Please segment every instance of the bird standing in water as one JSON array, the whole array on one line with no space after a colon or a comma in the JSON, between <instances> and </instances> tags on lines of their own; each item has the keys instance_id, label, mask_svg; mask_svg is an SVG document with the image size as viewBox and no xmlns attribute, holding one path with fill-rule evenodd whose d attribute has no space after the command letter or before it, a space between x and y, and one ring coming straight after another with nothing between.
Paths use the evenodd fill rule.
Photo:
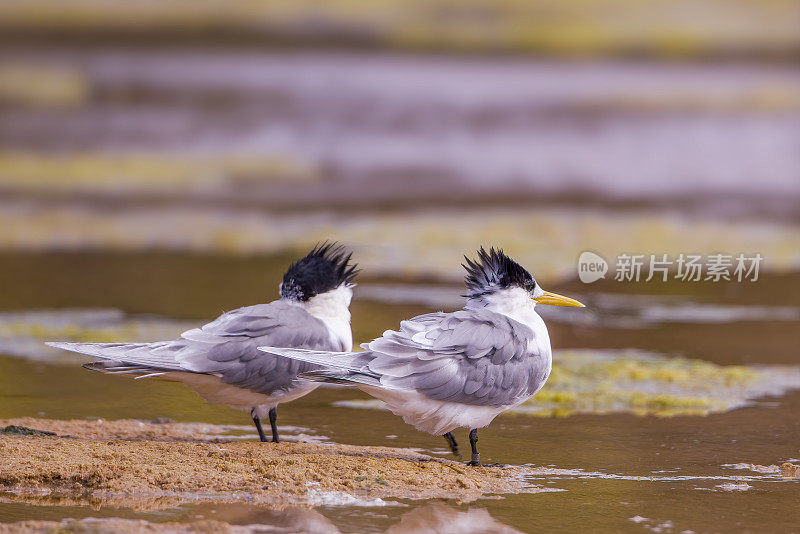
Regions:
<instances>
[{"instance_id":1,"label":"bird standing in water","mask_svg":"<svg viewBox=\"0 0 800 534\"><path fill-rule=\"evenodd\" d=\"M481 465L477 444L477 429L487 426L497 415L528 400L540 390L550 375L552 364L552 352L547 328L535 309L537 304L583 307L579 301L542 290L530 273L500 250L480 248L476 262L466 258L467 301L463 309L452 313L429 313L401 322L399 331L387 331L379 338L362 345L365 351L332 353L328 350L305 350L263 346L258 349L324 367L304 374L315 380L353 385L386 403L390 410L421 431L444 436L457 453L457 444L451 432L458 427L470 428L471 465Z\"/></svg>"},{"instance_id":2,"label":"bird standing in water","mask_svg":"<svg viewBox=\"0 0 800 534\"><path fill-rule=\"evenodd\" d=\"M354 279L358 272L345 248L334 243L323 243L288 268L279 287L280 299L227 312L208 324L185 332L176 340L151 343L82 343L48 342L51 346L104 359L83 366L103 373L128 375L137 378L157 377L161 379L183 382L208 401L249 411L261 440L268 441L261 425L261 419L269 415L273 442L278 442L277 405L306 395L320 384L298 376L318 366L259 351L257 346L296 347L333 351L352 351L352 337L349 307Z\"/></svg>"}]
</instances>

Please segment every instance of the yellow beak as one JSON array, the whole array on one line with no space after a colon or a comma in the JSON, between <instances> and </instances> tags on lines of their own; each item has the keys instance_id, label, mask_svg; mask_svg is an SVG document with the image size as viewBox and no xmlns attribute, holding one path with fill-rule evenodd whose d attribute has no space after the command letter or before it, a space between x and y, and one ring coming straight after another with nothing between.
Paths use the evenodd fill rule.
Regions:
<instances>
[{"instance_id":1,"label":"yellow beak","mask_svg":"<svg viewBox=\"0 0 800 534\"><path fill-rule=\"evenodd\" d=\"M557 294L545 291L544 294L533 299L539 304L552 305L556 306L585 307L585 305L574 299Z\"/></svg>"}]
</instances>

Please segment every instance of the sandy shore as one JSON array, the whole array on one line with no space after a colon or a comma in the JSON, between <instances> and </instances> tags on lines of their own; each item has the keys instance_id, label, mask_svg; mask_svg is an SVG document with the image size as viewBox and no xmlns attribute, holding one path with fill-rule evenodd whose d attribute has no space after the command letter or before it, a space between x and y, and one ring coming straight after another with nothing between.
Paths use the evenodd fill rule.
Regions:
<instances>
[{"instance_id":1,"label":"sandy shore","mask_svg":"<svg viewBox=\"0 0 800 534\"><path fill-rule=\"evenodd\" d=\"M263 443L223 439L214 425L145 422L133 420L107 421L64 421L25 418L0 421L0 449L0 489L8 499L46 504L73 504L154 509L190 502L243 502L273 506L374 502L378 499L419 499L444 498L471 501L485 495L543 491L523 481L526 474L542 473L537 469L511 466L473 468L459 462L427 456L407 449L307 443ZM42 433L31 433L22 429L34 429Z\"/></svg>"}]
</instances>

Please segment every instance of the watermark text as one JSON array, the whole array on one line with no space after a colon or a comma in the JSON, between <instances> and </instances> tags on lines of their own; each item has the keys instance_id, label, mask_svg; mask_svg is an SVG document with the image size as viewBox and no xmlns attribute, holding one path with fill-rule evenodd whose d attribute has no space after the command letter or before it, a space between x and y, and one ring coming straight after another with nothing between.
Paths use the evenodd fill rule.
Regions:
<instances>
[{"instance_id":1,"label":"watermark text","mask_svg":"<svg viewBox=\"0 0 800 534\"><path fill-rule=\"evenodd\" d=\"M759 253L718 254L704 255L682 253L678 255L658 254L634 254L622 253L617 256L613 265L613 280L620 282L649 282L653 280L665 282L672 280L687 282L719 282L723 281L756 282L759 276L759 271L764 257ZM604 278L611 269L608 262L601 256L591 251L584 251L578 259L578 276L583 283L591 283Z\"/></svg>"}]
</instances>

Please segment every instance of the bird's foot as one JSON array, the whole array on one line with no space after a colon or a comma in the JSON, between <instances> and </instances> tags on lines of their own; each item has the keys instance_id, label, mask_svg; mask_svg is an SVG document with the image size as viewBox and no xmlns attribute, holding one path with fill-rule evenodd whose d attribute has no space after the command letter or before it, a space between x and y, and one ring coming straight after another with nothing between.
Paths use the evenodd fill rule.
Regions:
<instances>
[{"instance_id":1,"label":"bird's foot","mask_svg":"<svg viewBox=\"0 0 800 534\"><path fill-rule=\"evenodd\" d=\"M465 464L469 466L482 467L504 467L507 465L498 463L482 464L480 461L480 453L473 453L470 461Z\"/></svg>"},{"instance_id":2,"label":"bird's foot","mask_svg":"<svg viewBox=\"0 0 800 534\"><path fill-rule=\"evenodd\" d=\"M459 457L461 457L462 456L459 448L457 444L450 444L450 447L451 453Z\"/></svg>"},{"instance_id":3,"label":"bird's foot","mask_svg":"<svg viewBox=\"0 0 800 534\"><path fill-rule=\"evenodd\" d=\"M483 466L480 461L480 454L473 450L472 457L470 461L466 463L466 465L471 466Z\"/></svg>"},{"instance_id":4,"label":"bird's foot","mask_svg":"<svg viewBox=\"0 0 800 534\"><path fill-rule=\"evenodd\" d=\"M461 455L458 444L452 432L449 432L443 435L443 436L447 442L450 449L453 454L461 458Z\"/></svg>"},{"instance_id":5,"label":"bird's foot","mask_svg":"<svg viewBox=\"0 0 800 534\"><path fill-rule=\"evenodd\" d=\"M258 433L261 442L268 442L269 440L265 434L262 427L260 420L257 416L253 415L252 417L253 421Z\"/></svg>"}]
</instances>

